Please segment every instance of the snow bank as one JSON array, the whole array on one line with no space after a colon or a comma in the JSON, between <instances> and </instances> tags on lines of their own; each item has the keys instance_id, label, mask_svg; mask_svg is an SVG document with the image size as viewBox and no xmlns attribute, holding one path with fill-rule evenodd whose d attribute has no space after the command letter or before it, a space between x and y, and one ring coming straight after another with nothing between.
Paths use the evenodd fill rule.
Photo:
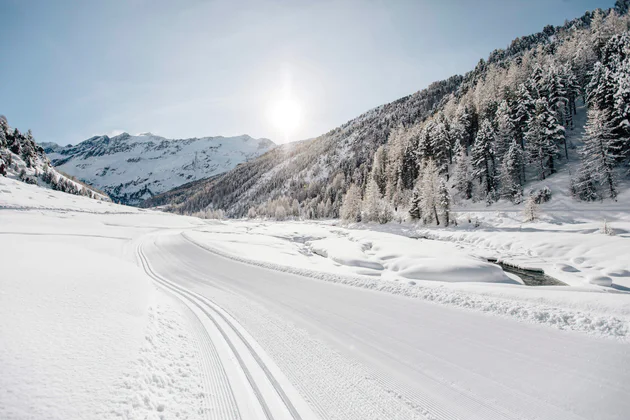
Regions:
<instances>
[{"instance_id":1,"label":"snow bank","mask_svg":"<svg viewBox=\"0 0 630 420\"><path fill-rule=\"evenodd\" d=\"M450 282L506 282L506 276L502 269L497 265L484 262L470 258L460 258L456 259L444 258L427 258L421 259L408 257L406 258L399 258L388 267L404 278L421 280L444 281L445 277Z\"/></svg>"}]
</instances>

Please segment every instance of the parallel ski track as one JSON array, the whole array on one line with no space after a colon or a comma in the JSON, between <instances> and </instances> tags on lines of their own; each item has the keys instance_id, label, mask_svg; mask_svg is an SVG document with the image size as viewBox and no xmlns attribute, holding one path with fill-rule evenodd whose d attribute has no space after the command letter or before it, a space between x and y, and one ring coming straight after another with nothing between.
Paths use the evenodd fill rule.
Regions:
<instances>
[{"instance_id":1,"label":"parallel ski track","mask_svg":"<svg viewBox=\"0 0 630 420\"><path fill-rule=\"evenodd\" d=\"M217 316L224 322L246 347L269 381L294 420L302 420L301 416L282 387L256 351L235 326L221 311L217 305L209 299L199 295L171 282L153 271L143 251L142 242L137 248L137 254L144 270L156 283L175 294L179 298L197 307L213 324L219 332L233 353L248 381L267 419L271 420L275 418L260 389L249 369L224 329L217 320Z\"/></svg>"}]
</instances>

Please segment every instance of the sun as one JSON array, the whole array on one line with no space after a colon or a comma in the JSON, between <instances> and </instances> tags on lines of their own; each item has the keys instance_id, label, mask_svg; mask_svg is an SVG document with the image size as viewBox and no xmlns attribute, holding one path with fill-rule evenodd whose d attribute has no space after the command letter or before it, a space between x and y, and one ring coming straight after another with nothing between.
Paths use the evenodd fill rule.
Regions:
<instances>
[{"instance_id":1,"label":"sun","mask_svg":"<svg viewBox=\"0 0 630 420\"><path fill-rule=\"evenodd\" d=\"M269 107L269 118L271 123L287 137L294 132L299 126L301 122L301 108L298 102L291 98L284 98L271 103Z\"/></svg>"}]
</instances>

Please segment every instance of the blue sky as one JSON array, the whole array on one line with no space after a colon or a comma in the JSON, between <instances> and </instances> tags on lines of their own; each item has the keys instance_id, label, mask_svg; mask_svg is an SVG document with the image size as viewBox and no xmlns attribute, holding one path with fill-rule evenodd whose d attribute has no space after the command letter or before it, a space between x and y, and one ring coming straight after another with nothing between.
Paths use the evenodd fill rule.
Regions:
<instances>
[{"instance_id":1,"label":"blue sky","mask_svg":"<svg viewBox=\"0 0 630 420\"><path fill-rule=\"evenodd\" d=\"M11 125L24 131L30 127L38 141L54 141L61 144L76 143L96 134L151 132L171 138L248 134L284 142L283 133L269 121L268 109L290 81L291 96L301 109L301 124L288 136L291 141L317 136L374 107L422 89L432 82L466 72L494 49L505 47L513 38L541 30L547 24L559 24L595 8L611 7L614 1L578 0L425 0L301 1L297 0L219 1L181 0L84 0L0 0L3 19L0 28L0 113L6 115Z\"/></svg>"}]
</instances>

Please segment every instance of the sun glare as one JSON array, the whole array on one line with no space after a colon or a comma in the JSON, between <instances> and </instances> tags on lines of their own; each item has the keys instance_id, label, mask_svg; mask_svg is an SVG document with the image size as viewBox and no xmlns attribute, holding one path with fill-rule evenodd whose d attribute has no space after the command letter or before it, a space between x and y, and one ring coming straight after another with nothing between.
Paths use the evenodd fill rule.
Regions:
<instances>
[{"instance_id":1,"label":"sun glare","mask_svg":"<svg viewBox=\"0 0 630 420\"><path fill-rule=\"evenodd\" d=\"M301 109L298 103L294 99L285 98L272 103L269 109L269 118L272 124L285 135L285 139L297 129L301 121Z\"/></svg>"}]
</instances>

